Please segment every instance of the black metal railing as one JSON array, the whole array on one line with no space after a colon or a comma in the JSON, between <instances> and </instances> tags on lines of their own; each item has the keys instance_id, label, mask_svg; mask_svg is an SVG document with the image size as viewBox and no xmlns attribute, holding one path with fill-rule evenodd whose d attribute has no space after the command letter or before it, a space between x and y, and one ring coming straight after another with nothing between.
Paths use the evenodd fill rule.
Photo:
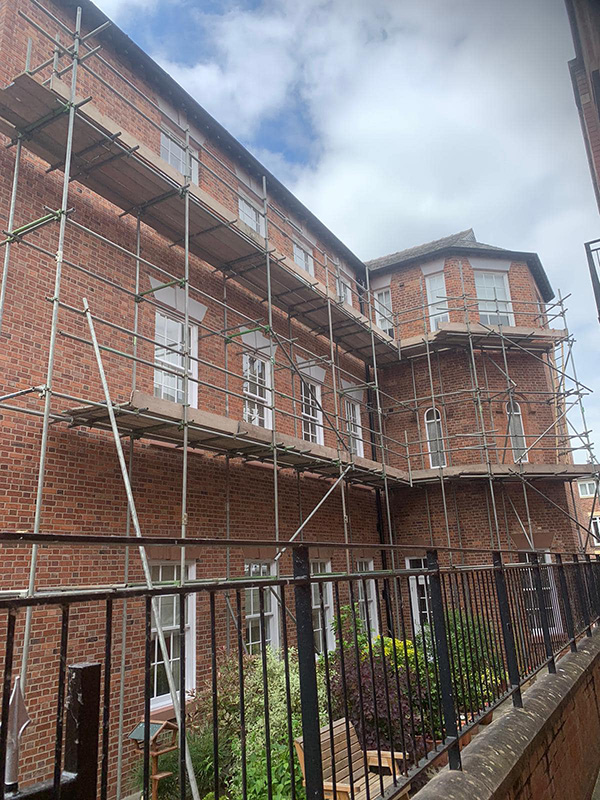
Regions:
<instances>
[{"instance_id":1,"label":"black metal railing","mask_svg":"<svg viewBox=\"0 0 600 800\"><path fill-rule=\"evenodd\" d=\"M97 661L103 665L100 752L97 767L100 798L115 797L117 750L122 749L123 784L150 798L155 780L162 798L226 796L235 800L266 798L390 798L423 779L422 772L434 762L461 769L461 749L507 697L522 707L522 686L543 668L553 673L558 655L577 648L578 637L590 634L600 615L600 562L587 556L561 554L456 552L455 557L487 563L450 566L447 552L427 551L418 568L377 570L381 546L294 543L274 557L280 574L254 578L251 570L239 579L161 583L150 588L144 585L40 592L31 597L0 597L0 610L6 621L0 740L0 775L4 771L9 735L9 696L22 645L20 618L25 607L33 605L37 643L33 646L27 700L34 723L21 742L20 786L28 786L27 752L45 747L55 756L50 782L56 797L69 769L63 755L63 726L67 664L75 660ZM158 757L152 735L156 696L167 692L166 670L158 643L158 615L168 639L171 668L183 712L178 750ZM140 750L117 736L117 688L125 680L126 718L143 722ZM226 546L241 557L250 543L187 539L174 542L215 551ZM388 547L388 564L418 563L403 547ZM116 623L126 600L127 642L120 640ZM123 537L89 537L113 546L133 543ZM125 672L117 674L123 646L130 648ZM35 659L37 651L55 653L54 659ZM197 793L185 775L192 767ZM338 562L351 568L336 573ZM157 780L156 771L173 773ZM83 544L85 537L68 537Z\"/></svg>"}]
</instances>

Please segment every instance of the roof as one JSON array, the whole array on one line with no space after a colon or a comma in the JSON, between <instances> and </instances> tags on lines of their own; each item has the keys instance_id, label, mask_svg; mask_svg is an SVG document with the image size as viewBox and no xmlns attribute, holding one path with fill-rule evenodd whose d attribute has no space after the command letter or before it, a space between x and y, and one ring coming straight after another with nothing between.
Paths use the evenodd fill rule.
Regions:
<instances>
[{"instance_id":1,"label":"roof","mask_svg":"<svg viewBox=\"0 0 600 800\"><path fill-rule=\"evenodd\" d=\"M545 302L552 300L554 294L548 278L537 253L511 250L477 241L473 229L471 228L421 245L416 246L366 262L367 268L373 272L385 271L400 268L419 261L425 261L442 256L463 255L475 254L508 259L525 261L528 265Z\"/></svg>"},{"instance_id":2,"label":"roof","mask_svg":"<svg viewBox=\"0 0 600 800\"><path fill-rule=\"evenodd\" d=\"M256 178L265 176L269 193L297 216L300 222L304 222L330 246L363 276L365 272L365 264L331 231L283 184L229 132L213 117L160 66L122 30L111 19L111 25L97 36L102 43L118 49L119 54L134 63L146 80L160 89L161 93L184 110L190 119L209 131L222 147L236 158L240 164ZM82 18L85 28L93 29L110 18L89 0L51 0L56 4L75 14L78 6L82 8Z\"/></svg>"}]
</instances>

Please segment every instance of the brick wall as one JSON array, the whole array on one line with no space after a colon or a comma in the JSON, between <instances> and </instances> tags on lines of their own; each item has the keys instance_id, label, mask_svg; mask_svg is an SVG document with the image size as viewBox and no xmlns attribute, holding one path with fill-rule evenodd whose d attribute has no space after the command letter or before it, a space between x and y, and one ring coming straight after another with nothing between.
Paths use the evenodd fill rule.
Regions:
<instances>
[{"instance_id":1,"label":"brick wall","mask_svg":"<svg viewBox=\"0 0 600 800\"><path fill-rule=\"evenodd\" d=\"M71 428L62 422L50 425L42 523L44 532L101 534L125 532L126 500L112 438L103 432ZM30 239L51 256L22 245L13 246L0 351L0 394L45 383L58 228L49 224ZM273 468L199 451L189 455L188 536L256 540L274 537ZM79 310L88 298L101 344L131 355L133 339L117 326L134 326L135 261L89 234L68 225L61 301ZM392 519L398 541L457 545L487 547L497 543L498 531L489 522L490 497L484 483L449 488L445 498L438 487L393 493ZM238 339L228 344L214 332L224 328L224 282L222 274L195 256L190 257L191 299L208 307L198 327L199 408L236 419L242 417L242 354ZM16 402L32 415L5 410L0 414L0 525L3 530L30 530L33 526L41 433L41 398L33 394ZM179 536L181 521L181 453L175 447L148 440L135 441L132 483L142 530L146 535ZM34 618L29 681L35 688L34 722L23 745L23 771L30 781L48 777L54 757L48 749L54 717L60 622L59 612L37 613ZM89 339L88 327L80 314L63 308L60 312L54 371L52 410L56 412L103 398L96 362L89 344L72 338ZM124 553L112 547L40 547L37 587L118 583L124 579ZM329 358L329 341L275 308L274 330L294 343L278 343L276 430L299 436L299 377L286 367L287 359L307 358L306 349ZM44 14L24 0L0 4L0 83L6 84L24 64L28 35L33 39L32 64L47 58L51 47L17 16L20 9L46 27ZM464 444L476 426L472 401L464 390L471 386L465 351L453 351L436 358L434 389L459 399L443 409L448 434ZM18 227L59 206L63 177L24 148L15 223ZM420 413L404 412L387 417L386 434L403 442L405 429L411 442L416 441L430 386L424 360L400 363L382 374L384 390L411 403L414 366ZM75 181L70 192L73 219L131 251L135 248L135 221ZM278 477L280 537L287 540L332 485L330 480L282 470ZM207 133L202 149L201 186L237 215L238 165L229 151ZM96 78L81 70L80 96L92 95L94 105L159 154L160 131L111 94ZM126 731L133 727L142 714L142 607L138 600L128 606L127 704ZM72 612L68 661L102 659L104 608L100 605ZM354 485L347 487L346 508L349 537L353 542L378 543L374 491ZM153 394L154 373L156 301L149 296L138 305L140 337L136 387ZM124 55L105 47L102 54L153 102L144 102L130 86L118 88L156 124L161 121L156 90ZM335 491L303 531L307 541L344 542L341 493ZM183 252L141 223L142 257L177 275L183 274ZM227 280L228 327L265 319L265 301ZM102 354L113 402L127 401L132 387L132 361L107 350ZM290 212L276 198L269 213L271 239L278 250L292 259L294 242L302 239L287 219ZM555 533L554 545L569 548L569 527L546 503L531 499L533 528L546 536ZM3 547L2 589L21 588L27 584L29 547ZM226 575L225 550L188 550L199 579ZM197 604L197 680L205 679L210 626L205 597ZM401 309L418 302L420 270L393 278L393 307ZM511 371L525 394L534 386L547 386L548 376L543 366L533 368L511 355ZM0 147L0 217L6 229L14 150ZM325 261L344 263L344 259L305 227L303 235L314 243L315 277L326 283ZM509 276L518 316L517 300L533 297L533 280L524 264L512 264ZM533 436L548 424L548 406L523 399L525 431ZM336 355L344 379L358 384L366 380L364 363L340 350ZM478 369L489 371L491 391L502 390L495 355L478 358ZM332 369L325 369L322 401L327 414L334 416ZM217 610L217 646L223 647L231 626L221 603ZM461 295L458 260L447 263L449 292ZM157 269L141 264L140 290L150 289L150 278L166 280ZM499 524L502 544L519 531L517 515ZM244 555L241 550L231 552L230 574L242 576ZM522 520L525 514L521 487L507 489ZM491 425L502 415L501 402L488 399L486 409ZM456 463L479 461L482 453L458 449ZM130 581L143 579L136 552L131 557ZM467 293L475 293L467 260L462 263ZM178 559L178 550L151 552L152 559ZM120 625L116 625L113 642L115 660L122 646ZM331 558L333 570L345 570L346 559L339 553ZM126 773L138 756L128 743L125 757ZM17 624L17 664L22 645L23 614ZM334 448L337 436L325 425L324 444ZM115 80L106 65L94 65L105 80ZM72 25L61 4L52 7L53 13ZM555 484L545 488L562 503L561 487ZM401 445L389 461L403 468ZM270 558L274 552L254 550L255 557ZM112 750L115 754L116 726L112 724ZM419 445L413 443L410 450L417 461ZM363 427L369 426L367 410L363 407ZM494 437L493 453L504 446ZM113 682L113 709L119 689ZM281 570L291 570L287 554ZM444 504L451 520L446 530Z\"/></svg>"},{"instance_id":2,"label":"brick wall","mask_svg":"<svg viewBox=\"0 0 600 800\"><path fill-rule=\"evenodd\" d=\"M420 800L433 800L442 797L451 797L455 800L534 800L589 800L600 768L600 639L597 631L593 637L580 644L578 653L566 655L558 664L556 675L545 675L523 695L523 710L513 709L480 733L463 752L463 772L441 772L414 796Z\"/></svg>"}]
</instances>

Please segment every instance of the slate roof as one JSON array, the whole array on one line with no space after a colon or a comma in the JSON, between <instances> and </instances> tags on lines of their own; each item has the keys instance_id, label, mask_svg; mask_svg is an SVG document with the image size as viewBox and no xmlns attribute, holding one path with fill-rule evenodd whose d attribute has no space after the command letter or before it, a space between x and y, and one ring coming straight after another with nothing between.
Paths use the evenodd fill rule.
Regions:
<instances>
[{"instance_id":1,"label":"slate roof","mask_svg":"<svg viewBox=\"0 0 600 800\"><path fill-rule=\"evenodd\" d=\"M477 241L473 229L471 228L439 239L365 262L367 267L370 271L375 272L398 268L419 261L425 262L439 256L462 255L474 254L508 258L512 260L521 260L527 263L533 275L544 301L548 302L555 296L539 257L536 253L510 250Z\"/></svg>"}]
</instances>

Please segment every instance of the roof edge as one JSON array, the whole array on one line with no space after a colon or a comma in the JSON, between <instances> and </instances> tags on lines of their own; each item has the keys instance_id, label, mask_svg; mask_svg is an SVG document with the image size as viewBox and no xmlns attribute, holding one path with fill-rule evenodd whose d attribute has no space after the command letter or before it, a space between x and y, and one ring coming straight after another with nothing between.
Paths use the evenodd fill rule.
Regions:
<instances>
[{"instance_id":1,"label":"roof edge","mask_svg":"<svg viewBox=\"0 0 600 800\"><path fill-rule=\"evenodd\" d=\"M372 268L367 267L371 273L383 273L418 263L431 261L437 258L463 254L470 255L480 255L500 259L523 260L528 264L544 301L549 302L554 298L555 294L537 253L513 250L499 250L495 248L486 249L480 245L476 248L471 248L466 244L456 245L452 244L426 254L421 254L398 260L384 266Z\"/></svg>"}]
</instances>

